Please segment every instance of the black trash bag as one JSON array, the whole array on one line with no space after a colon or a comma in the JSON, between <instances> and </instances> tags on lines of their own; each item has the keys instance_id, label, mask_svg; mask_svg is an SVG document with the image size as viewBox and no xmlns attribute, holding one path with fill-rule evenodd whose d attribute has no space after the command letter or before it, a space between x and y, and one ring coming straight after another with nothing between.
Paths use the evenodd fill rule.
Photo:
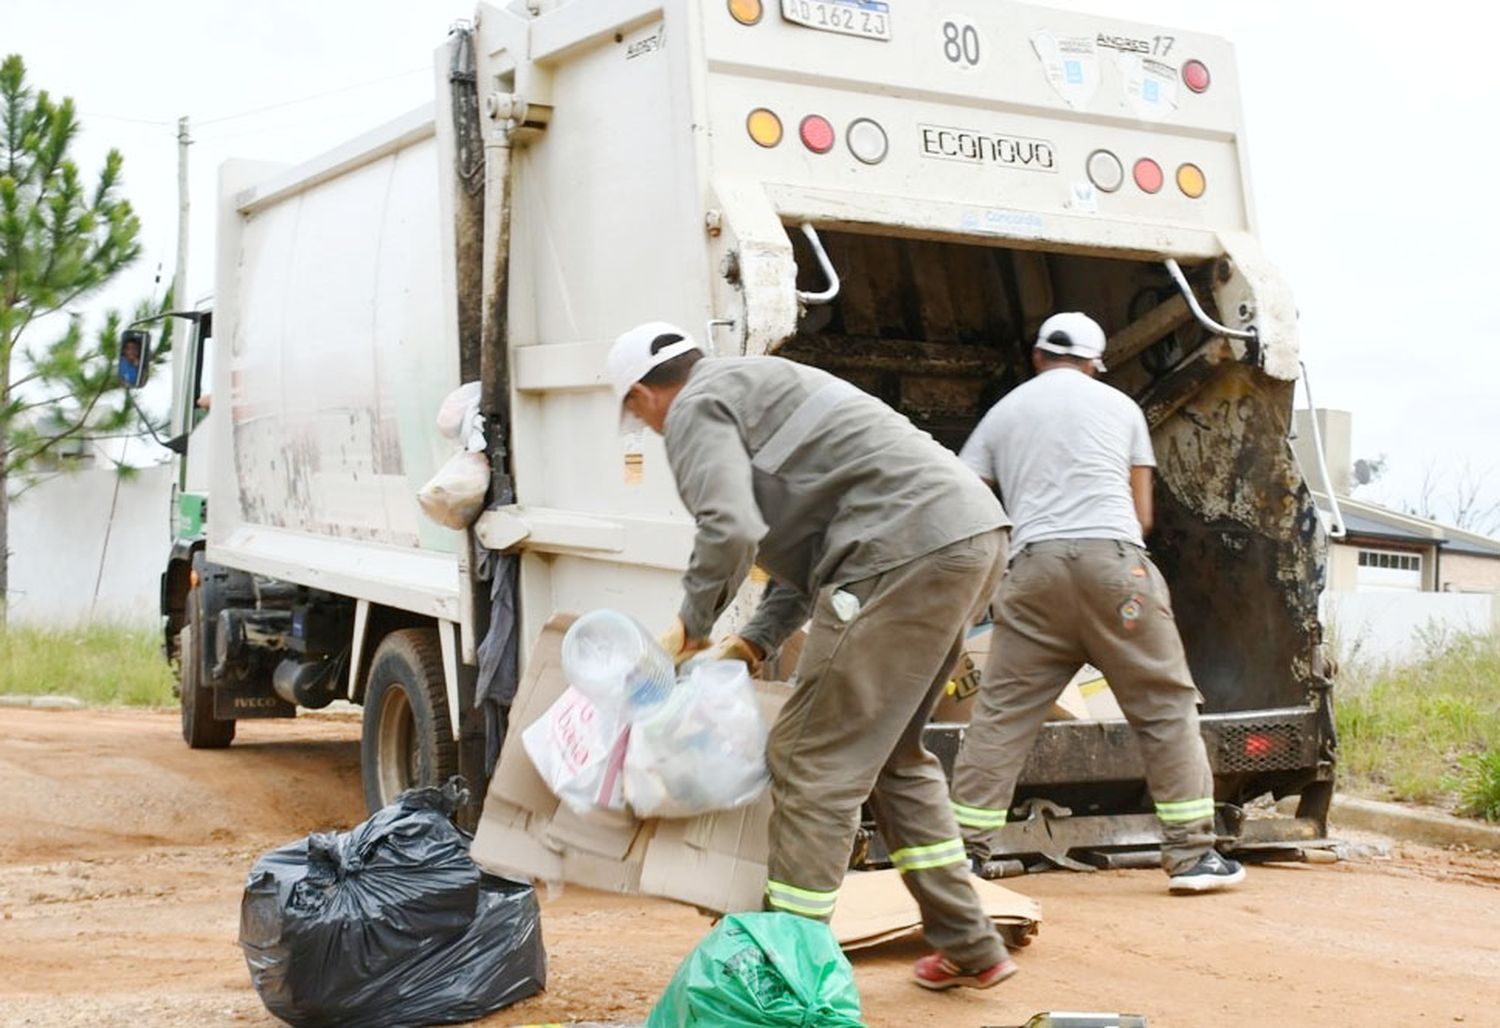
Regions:
<instances>
[{"instance_id":1,"label":"black trash bag","mask_svg":"<svg viewBox=\"0 0 1500 1028\"><path fill-rule=\"evenodd\" d=\"M315 834L264 855L251 870L242 901L239 940L256 989L270 1013L296 1026L334 1025L387 1026L450 1023L476 1019L536 993L545 986L545 960L537 899L531 885L483 874L469 857L470 839L448 820L467 795L456 779L443 788L413 789L347 833Z\"/></svg>"}]
</instances>

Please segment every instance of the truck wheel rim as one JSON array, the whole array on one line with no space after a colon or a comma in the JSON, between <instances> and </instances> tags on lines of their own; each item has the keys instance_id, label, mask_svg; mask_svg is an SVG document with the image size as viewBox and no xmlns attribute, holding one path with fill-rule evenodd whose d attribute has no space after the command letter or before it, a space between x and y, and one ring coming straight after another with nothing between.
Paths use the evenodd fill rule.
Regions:
<instances>
[{"instance_id":1,"label":"truck wheel rim","mask_svg":"<svg viewBox=\"0 0 1500 1028\"><path fill-rule=\"evenodd\" d=\"M405 691L393 683L385 692L380 708L378 739L378 772L382 805L389 804L402 792L419 783L419 753L413 713Z\"/></svg>"}]
</instances>

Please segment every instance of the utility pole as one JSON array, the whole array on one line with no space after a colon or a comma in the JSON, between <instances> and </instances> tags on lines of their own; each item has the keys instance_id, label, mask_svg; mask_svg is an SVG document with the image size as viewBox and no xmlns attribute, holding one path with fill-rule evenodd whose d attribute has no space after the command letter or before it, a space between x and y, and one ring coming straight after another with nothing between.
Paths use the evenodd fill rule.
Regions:
<instances>
[{"instance_id":1,"label":"utility pole","mask_svg":"<svg viewBox=\"0 0 1500 1028\"><path fill-rule=\"evenodd\" d=\"M172 289L173 293L173 310L188 310L191 301L187 293L187 281L189 234L189 204L188 148L191 143L188 117L183 115L178 120L178 233ZM181 364L187 352L185 330L177 332L178 342L173 348L172 363L177 372L174 376L174 384L185 382L187 369ZM180 410L181 424L174 426L177 432L186 432L190 426L192 413L185 400L180 397L172 405Z\"/></svg>"}]
</instances>

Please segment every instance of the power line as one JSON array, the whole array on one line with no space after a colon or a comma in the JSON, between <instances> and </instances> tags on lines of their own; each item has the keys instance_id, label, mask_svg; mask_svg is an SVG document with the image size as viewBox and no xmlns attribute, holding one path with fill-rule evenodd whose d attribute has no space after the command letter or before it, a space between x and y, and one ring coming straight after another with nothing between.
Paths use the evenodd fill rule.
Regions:
<instances>
[{"instance_id":1,"label":"power line","mask_svg":"<svg viewBox=\"0 0 1500 1028\"><path fill-rule=\"evenodd\" d=\"M95 112L80 112L80 116L84 119L96 119L116 121L149 126L156 126L169 127L175 124L174 122L149 119Z\"/></svg>"},{"instance_id":2,"label":"power line","mask_svg":"<svg viewBox=\"0 0 1500 1028\"><path fill-rule=\"evenodd\" d=\"M293 106L391 81L425 71L431 71L431 66L425 64L396 73L311 94L240 112L203 119L191 119L194 128L234 121L260 114ZM80 112L80 116L86 119L101 119L157 127L175 128L177 120L159 120L97 112Z\"/></svg>"},{"instance_id":3,"label":"power line","mask_svg":"<svg viewBox=\"0 0 1500 1028\"><path fill-rule=\"evenodd\" d=\"M239 119L359 89L412 75L418 72L431 70L429 65L423 65L382 77L348 85L325 91L233 114L193 121L194 127L201 127Z\"/></svg>"}]
</instances>

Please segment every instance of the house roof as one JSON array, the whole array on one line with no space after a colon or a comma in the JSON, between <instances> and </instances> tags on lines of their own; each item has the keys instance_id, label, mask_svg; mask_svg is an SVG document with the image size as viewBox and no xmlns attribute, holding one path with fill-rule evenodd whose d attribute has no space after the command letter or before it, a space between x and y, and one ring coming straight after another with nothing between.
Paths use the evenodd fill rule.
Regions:
<instances>
[{"instance_id":1,"label":"house roof","mask_svg":"<svg viewBox=\"0 0 1500 1028\"><path fill-rule=\"evenodd\" d=\"M1401 513L1350 497L1339 496L1338 501L1346 528L1350 534L1420 545L1436 545L1445 552L1500 558L1500 540L1423 518ZM1314 496L1320 510L1327 514L1329 507L1326 494L1314 491Z\"/></svg>"},{"instance_id":2,"label":"house roof","mask_svg":"<svg viewBox=\"0 0 1500 1028\"><path fill-rule=\"evenodd\" d=\"M1444 552L1466 554L1500 558L1500 540L1460 530L1453 530L1449 537L1444 543Z\"/></svg>"},{"instance_id":3,"label":"house roof","mask_svg":"<svg viewBox=\"0 0 1500 1028\"><path fill-rule=\"evenodd\" d=\"M1401 526L1392 524L1382 519L1368 517L1362 514L1346 509L1341 509L1346 530L1350 535L1432 546L1440 545L1440 541L1427 534L1413 532Z\"/></svg>"}]
</instances>

